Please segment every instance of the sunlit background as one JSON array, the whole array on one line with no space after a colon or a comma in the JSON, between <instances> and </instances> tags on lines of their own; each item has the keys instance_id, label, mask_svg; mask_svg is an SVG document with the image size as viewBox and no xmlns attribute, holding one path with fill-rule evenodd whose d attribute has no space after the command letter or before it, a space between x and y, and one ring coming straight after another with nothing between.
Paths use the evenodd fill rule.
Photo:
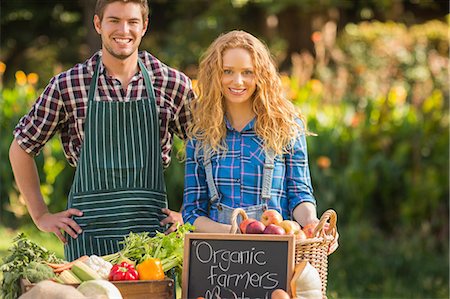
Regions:
<instances>
[{"instance_id":1,"label":"sunlit background","mask_svg":"<svg viewBox=\"0 0 450 299\"><path fill-rule=\"evenodd\" d=\"M328 298L449 298L449 30L448 1L394 0L377 1L297 0L151 0L150 27L141 46L169 65L178 68L195 80L199 55L218 34L234 29L246 30L263 39L270 48L281 72L286 95L307 116L309 129L318 135L307 139L311 172L319 214L330 208L337 211L341 247L329 257ZM92 24L94 0L8 0L0 2L1 31L0 38L0 200L0 258L6 255L17 232L26 232L29 238L62 256L62 246L54 236L37 231L17 190L8 159L8 151L14 126L27 111L52 76L88 58L100 45ZM65 159L57 136L44 149L37 159L44 197L52 212L64 209L74 172ZM179 209L182 199L184 168L175 156L183 145L177 139L172 166L166 171L167 187L171 208Z\"/></svg>"}]
</instances>

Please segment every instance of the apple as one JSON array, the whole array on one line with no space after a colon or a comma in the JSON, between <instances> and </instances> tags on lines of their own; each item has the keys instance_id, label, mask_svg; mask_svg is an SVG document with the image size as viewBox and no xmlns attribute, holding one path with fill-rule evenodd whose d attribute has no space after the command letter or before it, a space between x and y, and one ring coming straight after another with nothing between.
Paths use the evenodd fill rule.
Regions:
<instances>
[{"instance_id":1,"label":"apple","mask_svg":"<svg viewBox=\"0 0 450 299\"><path fill-rule=\"evenodd\" d=\"M288 220L284 220L278 224L280 226L284 228L287 234L293 234L301 229L300 225L295 221Z\"/></svg>"},{"instance_id":2,"label":"apple","mask_svg":"<svg viewBox=\"0 0 450 299\"><path fill-rule=\"evenodd\" d=\"M296 240L303 240L307 239L307 237L305 233L304 234L303 230L299 230L295 235Z\"/></svg>"},{"instance_id":3,"label":"apple","mask_svg":"<svg viewBox=\"0 0 450 299\"><path fill-rule=\"evenodd\" d=\"M246 228L246 233L249 234L261 234L263 233L265 229L265 225L261 222L257 220L254 221L249 223Z\"/></svg>"},{"instance_id":4,"label":"apple","mask_svg":"<svg viewBox=\"0 0 450 299\"><path fill-rule=\"evenodd\" d=\"M306 234L307 238L313 238L314 236L314 231L317 224L318 223L310 223L306 225L302 228L302 231Z\"/></svg>"},{"instance_id":5,"label":"apple","mask_svg":"<svg viewBox=\"0 0 450 299\"><path fill-rule=\"evenodd\" d=\"M256 221L256 219L252 218L248 218L244 220L239 224L239 227L241 231L241 233L245 234L246 232L247 226L252 222Z\"/></svg>"},{"instance_id":6,"label":"apple","mask_svg":"<svg viewBox=\"0 0 450 299\"><path fill-rule=\"evenodd\" d=\"M272 292L271 297L271 299L290 299L290 298L289 294L285 291L281 289L276 289Z\"/></svg>"},{"instance_id":7,"label":"apple","mask_svg":"<svg viewBox=\"0 0 450 299\"><path fill-rule=\"evenodd\" d=\"M281 227L285 230L286 234L292 234L294 235L296 239L305 239L307 238L305 233L302 230L299 224L295 221L288 220L284 220L278 225Z\"/></svg>"},{"instance_id":8,"label":"apple","mask_svg":"<svg viewBox=\"0 0 450 299\"><path fill-rule=\"evenodd\" d=\"M277 225L283 221L282 215L276 210L270 209L264 211L261 217L261 222L266 226L270 225L271 224Z\"/></svg>"},{"instance_id":9,"label":"apple","mask_svg":"<svg viewBox=\"0 0 450 299\"><path fill-rule=\"evenodd\" d=\"M274 224L270 224L265 228L263 233L266 234L284 235L286 234L285 230L280 226Z\"/></svg>"}]
</instances>

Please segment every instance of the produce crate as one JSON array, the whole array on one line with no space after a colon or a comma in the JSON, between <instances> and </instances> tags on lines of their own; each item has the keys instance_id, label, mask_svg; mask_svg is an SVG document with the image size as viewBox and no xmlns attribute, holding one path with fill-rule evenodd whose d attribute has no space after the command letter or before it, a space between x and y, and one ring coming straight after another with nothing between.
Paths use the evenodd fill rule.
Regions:
<instances>
[{"instance_id":1,"label":"produce crate","mask_svg":"<svg viewBox=\"0 0 450 299\"><path fill-rule=\"evenodd\" d=\"M143 280L139 281L116 281L112 282L120 291L124 299L175 299L174 289L174 280L167 278L163 280L159 281L147 281ZM21 279L20 283L21 289L22 294L30 290L35 284L31 283L26 279ZM72 286L76 287L80 284L71 284Z\"/></svg>"}]
</instances>

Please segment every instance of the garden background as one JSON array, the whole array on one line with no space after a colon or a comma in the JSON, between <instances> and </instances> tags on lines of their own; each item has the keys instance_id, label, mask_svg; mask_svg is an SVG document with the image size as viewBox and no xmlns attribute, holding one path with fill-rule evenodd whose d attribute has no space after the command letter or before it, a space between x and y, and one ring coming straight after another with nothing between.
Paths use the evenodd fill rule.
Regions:
<instances>
[{"instance_id":1,"label":"garden background","mask_svg":"<svg viewBox=\"0 0 450 299\"><path fill-rule=\"evenodd\" d=\"M328 298L449 298L449 12L448 1L398 0L345 1L341 0L151 0L150 26L141 46L168 64L182 70L195 80L199 55L218 34L234 29L244 29L263 39L269 46L282 73L286 94L307 117L309 128L318 135L308 138L310 166L319 214L330 208L337 210L340 247L329 259ZM8 156L14 126L27 111L52 76L88 58L99 47L99 39L92 27L94 0L7 0L0 2L0 233L0 258L6 255L14 237L20 231L26 232L29 238L62 256L62 246L54 236L37 231L28 214L14 182ZM57 136L45 148L37 158L43 193L51 211L63 210L74 172L65 159ZM167 186L171 209L178 209L182 200L184 166L174 157L183 144L177 139L171 166L166 172Z\"/></svg>"}]
</instances>

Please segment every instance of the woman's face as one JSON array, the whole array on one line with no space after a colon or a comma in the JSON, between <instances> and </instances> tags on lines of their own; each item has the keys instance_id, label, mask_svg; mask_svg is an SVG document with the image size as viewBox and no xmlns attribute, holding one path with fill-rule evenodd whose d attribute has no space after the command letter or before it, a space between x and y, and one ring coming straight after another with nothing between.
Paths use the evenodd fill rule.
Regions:
<instances>
[{"instance_id":1,"label":"woman's face","mask_svg":"<svg viewBox=\"0 0 450 299\"><path fill-rule=\"evenodd\" d=\"M227 104L251 104L252 96L256 89L256 80L255 71L250 52L248 50L241 48L232 48L224 51L222 57L223 61L223 70L221 82L222 91Z\"/></svg>"}]
</instances>

